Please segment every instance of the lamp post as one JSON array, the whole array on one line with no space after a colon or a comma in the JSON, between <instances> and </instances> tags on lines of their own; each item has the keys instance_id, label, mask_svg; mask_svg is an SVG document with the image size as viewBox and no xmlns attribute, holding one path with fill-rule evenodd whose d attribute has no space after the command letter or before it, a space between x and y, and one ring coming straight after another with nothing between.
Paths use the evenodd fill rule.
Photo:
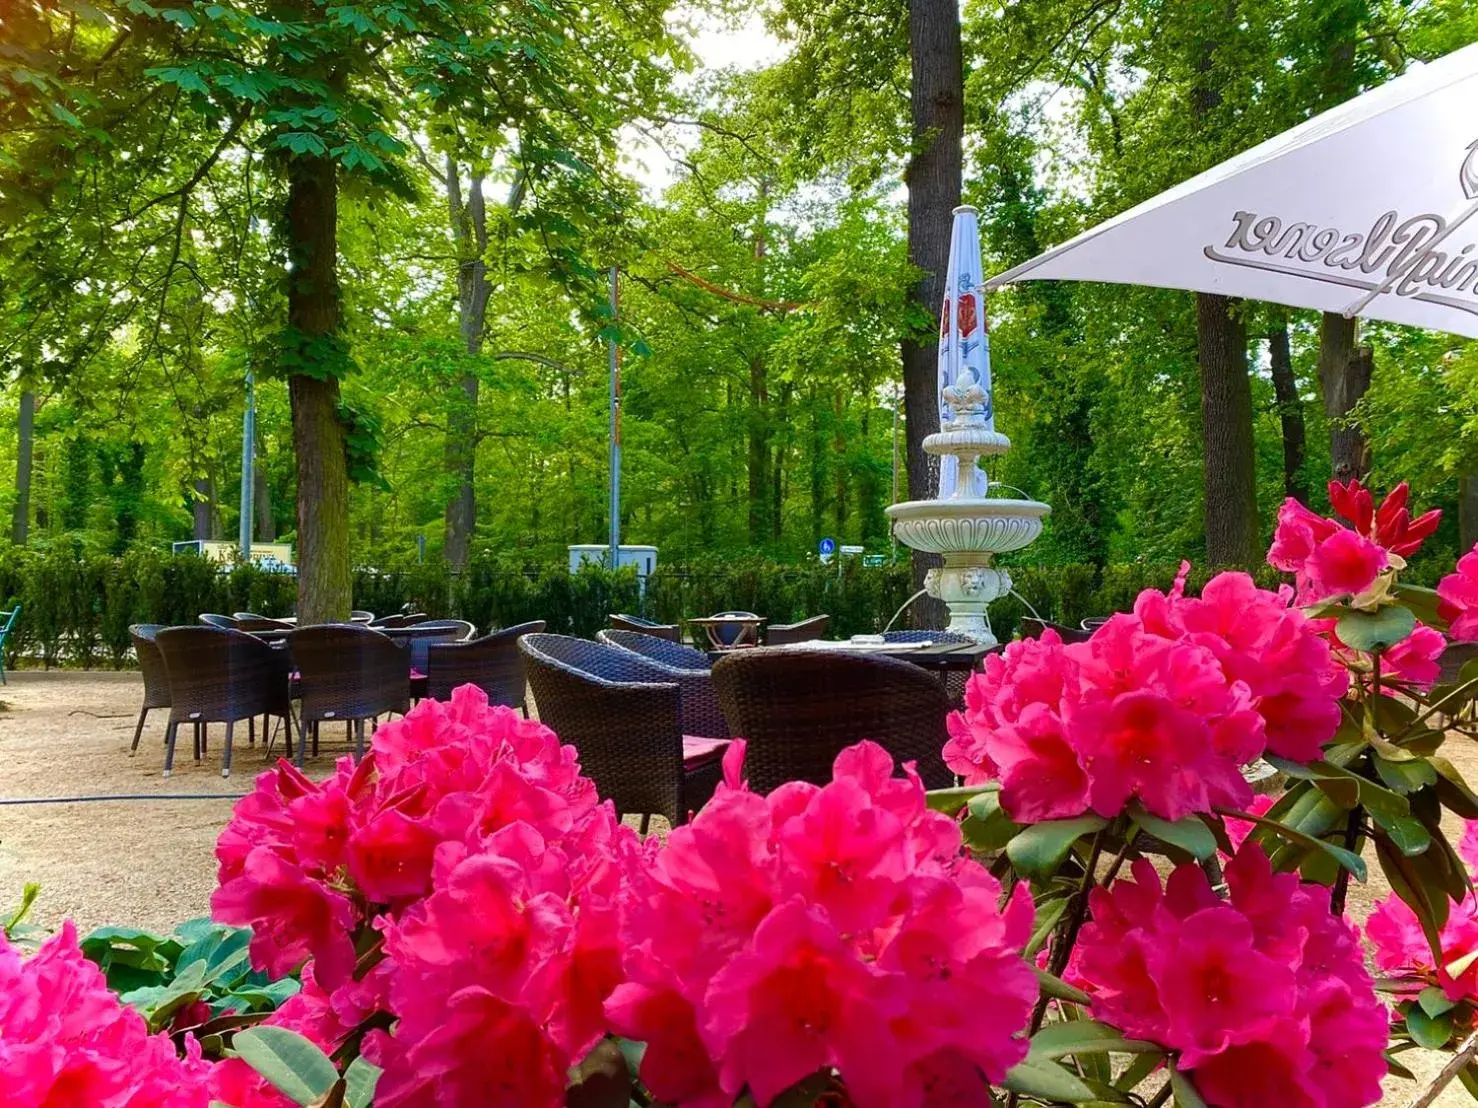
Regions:
<instances>
[{"instance_id":1,"label":"lamp post","mask_svg":"<svg viewBox=\"0 0 1478 1108\"><path fill-rule=\"evenodd\" d=\"M620 527L621 428L620 409L621 396L620 383L620 350L617 323L619 307L619 268L612 265L609 276L610 286L609 399L609 530L608 537L610 569L614 570L619 567Z\"/></svg>"},{"instance_id":2,"label":"lamp post","mask_svg":"<svg viewBox=\"0 0 1478 1108\"><path fill-rule=\"evenodd\" d=\"M253 372L248 370L246 376L246 403L243 418L242 459L241 477L239 543L240 556L243 562L250 562L253 532L254 480L255 397Z\"/></svg>"}]
</instances>

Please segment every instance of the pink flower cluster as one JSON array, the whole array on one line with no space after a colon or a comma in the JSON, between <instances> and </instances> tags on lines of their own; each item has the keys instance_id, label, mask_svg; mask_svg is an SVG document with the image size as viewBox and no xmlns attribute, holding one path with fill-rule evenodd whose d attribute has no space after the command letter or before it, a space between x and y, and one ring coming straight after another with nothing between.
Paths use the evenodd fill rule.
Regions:
<instances>
[{"instance_id":1,"label":"pink flower cluster","mask_svg":"<svg viewBox=\"0 0 1478 1108\"><path fill-rule=\"evenodd\" d=\"M1135 796L1153 814L1172 820L1219 806L1243 807L1253 796L1239 769L1268 750L1299 762L1315 761L1340 722L1338 702L1348 684L1343 672L1331 664L1329 647L1286 596L1258 589L1246 573L1224 573L1210 580L1199 598L1147 590L1136 600L1134 613L1115 615L1086 642L1065 646L1055 634L1011 644L968 683L965 712L951 720L945 762L971 784L1000 779L1002 806L1019 823L1072 817L1089 810L1112 818Z\"/></svg>"},{"instance_id":2,"label":"pink flower cluster","mask_svg":"<svg viewBox=\"0 0 1478 1108\"><path fill-rule=\"evenodd\" d=\"M640 859L640 846L579 771L573 748L561 746L549 729L489 704L481 691L465 685L446 703L423 701L407 717L379 728L362 763L344 760L330 779L315 784L286 763L261 776L218 841L219 885L211 903L217 920L254 928L251 955L257 968L278 976L310 959L315 991L304 1002L323 1035L353 1027L380 1010L398 1019L393 1033L375 1032L365 1042L365 1055L384 1068L376 1099L384 1108L486 1100L490 1090L507 1088L506 1103L561 1104L568 1071L603 1033L602 1002L621 979L615 899L625 870ZM383 935L384 959L355 976L356 954L369 948L374 928ZM284 1020L301 1020L303 1012L285 1011Z\"/></svg>"},{"instance_id":3,"label":"pink flower cluster","mask_svg":"<svg viewBox=\"0 0 1478 1108\"><path fill-rule=\"evenodd\" d=\"M1353 529L1315 513L1293 498L1288 498L1281 507L1268 562L1275 567L1295 574L1299 603L1306 605L1337 595L1359 595L1372 587L1382 572L1417 550L1438 525L1441 510L1431 510L1413 520L1408 509L1409 487L1404 481L1392 490L1377 509L1370 492L1356 479L1344 484L1331 481L1328 488L1332 508L1352 524Z\"/></svg>"},{"instance_id":4,"label":"pink flower cluster","mask_svg":"<svg viewBox=\"0 0 1478 1108\"><path fill-rule=\"evenodd\" d=\"M1178 1054L1178 1067L1191 1073L1200 1094L1215 1108L1359 1108L1380 1101L1389 1020L1364 967L1357 932L1347 921L1329 914L1327 889L1302 885L1295 874L1274 875L1262 850L1245 846L1226 868L1230 900L1219 900L1199 867L1187 864L1174 870L1164 888L1147 860L1134 863L1134 879L1091 893L1092 922L1082 929L1079 973L1093 999L1094 1014L1132 1038L1151 1040Z\"/></svg>"},{"instance_id":5,"label":"pink flower cluster","mask_svg":"<svg viewBox=\"0 0 1478 1108\"><path fill-rule=\"evenodd\" d=\"M736 742L725 758L725 784L691 824L675 829L644 871L634 874L622 900L621 933L626 978L605 1006L615 1031L648 1044L640 1076L658 1100L692 1108L727 1108L746 1087L761 1107L821 1068L835 1067L858 1108L990 1104L983 1080L998 1081L1026 1052L1022 1032L1038 991L1021 953L1032 927L1032 903L1023 883L1001 908L1001 886L980 864L963 855L957 823L926 808L923 786L909 764L897 779L890 756L874 743L860 743L837 756L831 784L788 783L764 798L738 783L744 744Z\"/></svg>"},{"instance_id":6,"label":"pink flower cluster","mask_svg":"<svg viewBox=\"0 0 1478 1108\"><path fill-rule=\"evenodd\" d=\"M1478 1001L1478 897L1470 896L1449 905L1449 917L1439 933L1441 964L1435 964L1431 949L1414 911L1393 893L1379 902L1367 921L1366 934L1373 948L1375 964L1384 971L1411 976L1440 986L1452 1001ZM1478 867L1478 821L1468 822L1457 850L1471 871ZM1447 969L1464 961L1456 978Z\"/></svg>"},{"instance_id":7,"label":"pink flower cluster","mask_svg":"<svg viewBox=\"0 0 1478 1108\"><path fill-rule=\"evenodd\" d=\"M206 1108L209 1064L201 1061L199 1047L190 1039L188 1056L181 1061L166 1034L149 1035L143 1016L110 993L101 972L82 953L71 921L26 961L0 935L0 1097L9 1108Z\"/></svg>"},{"instance_id":8,"label":"pink flower cluster","mask_svg":"<svg viewBox=\"0 0 1478 1108\"><path fill-rule=\"evenodd\" d=\"M1439 599L1439 616L1449 621L1449 634L1453 640L1461 642L1478 641L1478 544L1459 560L1454 573L1442 577L1437 588Z\"/></svg>"}]
</instances>

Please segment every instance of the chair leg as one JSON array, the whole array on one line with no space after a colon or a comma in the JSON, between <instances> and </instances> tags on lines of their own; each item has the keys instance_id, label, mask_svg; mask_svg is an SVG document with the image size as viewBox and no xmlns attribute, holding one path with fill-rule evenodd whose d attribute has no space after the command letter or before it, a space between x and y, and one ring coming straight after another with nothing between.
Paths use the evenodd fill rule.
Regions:
<instances>
[{"instance_id":1,"label":"chair leg","mask_svg":"<svg viewBox=\"0 0 1478 1108\"><path fill-rule=\"evenodd\" d=\"M177 732L179 724L172 720L168 725L166 733L166 749L163 776L167 778L171 776L176 744Z\"/></svg>"},{"instance_id":2,"label":"chair leg","mask_svg":"<svg viewBox=\"0 0 1478 1108\"><path fill-rule=\"evenodd\" d=\"M299 741L297 755L297 765L301 770L304 766L305 755L308 744L307 729L300 719L299 722L298 730L299 736Z\"/></svg>"},{"instance_id":3,"label":"chair leg","mask_svg":"<svg viewBox=\"0 0 1478 1108\"><path fill-rule=\"evenodd\" d=\"M354 738L354 725L352 721L346 720L346 742Z\"/></svg>"},{"instance_id":4,"label":"chair leg","mask_svg":"<svg viewBox=\"0 0 1478 1108\"><path fill-rule=\"evenodd\" d=\"M319 754L319 741L320 721L314 720L312 726L312 753L316 758Z\"/></svg>"},{"instance_id":5,"label":"chair leg","mask_svg":"<svg viewBox=\"0 0 1478 1108\"><path fill-rule=\"evenodd\" d=\"M222 778L229 778L231 771L232 745L234 720L227 720L226 725L223 754L222 773Z\"/></svg>"},{"instance_id":6,"label":"chair leg","mask_svg":"<svg viewBox=\"0 0 1478 1108\"><path fill-rule=\"evenodd\" d=\"M248 736L249 746L255 747L255 715L248 717ZM264 723L264 743L266 733Z\"/></svg>"},{"instance_id":7,"label":"chair leg","mask_svg":"<svg viewBox=\"0 0 1478 1108\"><path fill-rule=\"evenodd\" d=\"M201 725L198 723L192 723L193 750L193 757L196 762L200 761L202 757L202 748L203 744L202 740Z\"/></svg>"},{"instance_id":8,"label":"chair leg","mask_svg":"<svg viewBox=\"0 0 1478 1108\"><path fill-rule=\"evenodd\" d=\"M648 833L649 826L651 817L651 813L644 813L641 818L639 830L639 833L644 836Z\"/></svg>"},{"instance_id":9,"label":"chair leg","mask_svg":"<svg viewBox=\"0 0 1478 1108\"><path fill-rule=\"evenodd\" d=\"M361 760L364 755L365 722L362 718L353 722L353 728L356 745L356 760Z\"/></svg>"},{"instance_id":10,"label":"chair leg","mask_svg":"<svg viewBox=\"0 0 1478 1108\"><path fill-rule=\"evenodd\" d=\"M293 754L293 731L296 721L290 705L284 715L286 757L292 760Z\"/></svg>"},{"instance_id":11,"label":"chair leg","mask_svg":"<svg viewBox=\"0 0 1478 1108\"><path fill-rule=\"evenodd\" d=\"M135 756L140 742L141 736L149 709L147 706L141 709L130 751L130 757Z\"/></svg>"}]
</instances>

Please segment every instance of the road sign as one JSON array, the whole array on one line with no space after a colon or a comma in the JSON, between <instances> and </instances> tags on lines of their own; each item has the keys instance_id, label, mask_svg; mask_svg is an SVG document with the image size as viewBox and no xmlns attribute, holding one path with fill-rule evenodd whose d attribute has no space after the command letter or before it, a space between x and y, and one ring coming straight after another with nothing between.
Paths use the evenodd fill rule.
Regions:
<instances>
[{"instance_id":1,"label":"road sign","mask_svg":"<svg viewBox=\"0 0 1478 1108\"><path fill-rule=\"evenodd\" d=\"M829 556L835 553L837 544L833 538L823 538L819 544L819 553L824 556Z\"/></svg>"}]
</instances>

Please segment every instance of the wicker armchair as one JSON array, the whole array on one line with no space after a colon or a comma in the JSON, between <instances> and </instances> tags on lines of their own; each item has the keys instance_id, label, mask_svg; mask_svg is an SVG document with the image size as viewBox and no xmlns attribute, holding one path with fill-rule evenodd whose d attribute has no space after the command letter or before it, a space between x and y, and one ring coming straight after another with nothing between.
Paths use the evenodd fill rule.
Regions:
<instances>
[{"instance_id":1,"label":"wicker armchair","mask_svg":"<svg viewBox=\"0 0 1478 1108\"><path fill-rule=\"evenodd\" d=\"M350 614L350 621L354 623L372 624L375 620L375 613L362 610L352 610Z\"/></svg>"},{"instance_id":2,"label":"wicker armchair","mask_svg":"<svg viewBox=\"0 0 1478 1108\"><path fill-rule=\"evenodd\" d=\"M681 627L675 624L662 624L629 614L611 614L609 618L611 630L636 632L676 642L681 642Z\"/></svg>"},{"instance_id":3,"label":"wicker armchair","mask_svg":"<svg viewBox=\"0 0 1478 1108\"><path fill-rule=\"evenodd\" d=\"M745 774L755 792L766 793L788 781L799 780L820 784L831 781L833 763L839 751L866 738L881 744L900 763L913 759L927 788L947 787L954 779L942 760L950 702L938 682L918 666L886 657L850 655L823 651L775 651L764 649L728 654L714 665L713 682L733 733L748 739Z\"/></svg>"},{"instance_id":4,"label":"wicker armchair","mask_svg":"<svg viewBox=\"0 0 1478 1108\"><path fill-rule=\"evenodd\" d=\"M287 723L289 751L291 747L292 714L290 705L288 661L284 654L253 636L232 629L207 626L162 627L155 635L155 642L165 662L169 680L170 716L166 737L164 777L172 773L178 726L182 723L198 725L219 721L226 724L221 776L230 777L234 723L242 719L253 721L256 715L281 717ZM197 731L195 756L198 761L202 752L201 732Z\"/></svg>"},{"instance_id":5,"label":"wicker armchair","mask_svg":"<svg viewBox=\"0 0 1478 1108\"><path fill-rule=\"evenodd\" d=\"M1087 641L1093 635L1092 631L1057 624L1032 617L1023 617L1020 623L1020 636L1025 639L1039 639L1044 630L1050 629L1057 633L1064 644L1068 644Z\"/></svg>"},{"instance_id":6,"label":"wicker armchair","mask_svg":"<svg viewBox=\"0 0 1478 1108\"><path fill-rule=\"evenodd\" d=\"M815 640L823 638L829 627L830 615L818 615L790 624L773 624L768 626L765 638L766 644L772 646L787 645Z\"/></svg>"},{"instance_id":7,"label":"wicker armchair","mask_svg":"<svg viewBox=\"0 0 1478 1108\"><path fill-rule=\"evenodd\" d=\"M355 624L333 624L298 628L287 637L289 651L299 672L300 728L304 735L298 751L298 765L302 766L309 724L313 725L314 750L316 755L318 724L326 720L352 722L356 741L356 756L363 756L365 720L393 712L404 714L409 710L409 658L406 650L381 632Z\"/></svg>"},{"instance_id":8,"label":"wicker armchair","mask_svg":"<svg viewBox=\"0 0 1478 1108\"><path fill-rule=\"evenodd\" d=\"M601 642L628 650L671 667L690 670L701 669L706 671L712 667L709 656L696 648L658 636L645 633L612 629L598 632L597 637Z\"/></svg>"},{"instance_id":9,"label":"wicker armchair","mask_svg":"<svg viewBox=\"0 0 1478 1108\"><path fill-rule=\"evenodd\" d=\"M404 613L397 613L379 617L371 621L369 625L375 629L379 630L403 628L412 624L426 621L429 617L423 613L408 614Z\"/></svg>"},{"instance_id":10,"label":"wicker armchair","mask_svg":"<svg viewBox=\"0 0 1478 1108\"><path fill-rule=\"evenodd\" d=\"M940 644L954 643L962 645L974 642L967 634L946 630L910 629L883 633L884 642L904 644L928 642ZM939 672L938 679L944 688L952 706L958 708L963 707L965 688L972 673L962 670L952 669Z\"/></svg>"},{"instance_id":11,"label":"wicker armchair","mask_svg":"<svg viewBox=\"0 0 1478 1108\"><path fill-rule=\"evenodd\" d=\"M408 651L410 668L423 674L427 671L429 647L434 643L455 643L470 641L475 633L475 625L463 620L446 619L426 621L400 628L376 629L381 630Z\"/></svg>"},{"instance_id":12,"label":"wicker armchair","mask_svg":"<svg viewBox=\"0 0 1478 1108\"><path fill-rule=\"evenodd\" d=\"M164 626L156 624L134 624L129 627L129 633L135 651L144 685L144 698L130 750L130 757L136 755L148 712L153 708L170 707L171 701L168 671L164 658L155 640L157 634Z\"/></svg>"},{"instance_id":13,"label":"wicker armchair","mask_svg":"<svg viewBox=\"0 0 1478 1108\"><path fill-rule=\"evenodd\" d=\"M257 616L248 617L237 615L234 620L234 628L250 634L260 634L264 632L287 632L295 629L295 624L267 617Z\"/></svg>"},{"instance_id":14,"label":"wicker armchair","mask_svg":"<svg viewBox=\"0 0 1478 1108\"><path fill-rule=\"evenodd\" d=\"M721 742L685 742L681 726L682 690L676 681L667 681L641 657L612 646L558 635L530 634L518 640L541 720L577 749L583 772L595 781L601 795L612 801L619 813L641 814L644 832L651 814L661 814L675 826L708 801L721 777Z\"/></svg>"},{"instance_id":15,"label":"wicker armchair","mask_svg":"<svg viewBox=\"0 0 1478 1108\"><path fill-rule=\"evenodd\" d=\"M199 622L203 625L226 629L237 629L237 620L232 617L215 613L199 613L198 618Z\"/></svg>"},{"instance_id":16,"label":"wicker armchair","mask_svg":"<svg viewBox=\"0 0 1478 1108\"><path fill-rule=\"evenodd\" d=\"M734 623L708 627L708 632L716 647L725 649L740 646L758 644L760 630L757 624L748 621L758 620L756 613L739 610L725 610L707 618L713 621L733 619Z\"/></svg>"},{"instance_id":17,"label":"wicker armchair","mask_svg":"<svg viewBox=\"0 0 1478 1108\"><path fill-rule=\"evenodd\" d=\"M1080 622L1080 628L1091 633L1111 619L1111 616L1096 616L1094 617L1085 617Z\"/></svg>"},{"instance_id":18,"label":"wicker armchair","mask_svg":"<svg viewBox=\"0 0 1478 1108\"><path fill-rule=\"evenodd\" d=\"M434 642L428 644L426 673L427 677L426 696L440 700L449 699L454 688L467 684L475 685L488 695L490 703L518 708L527 716L527 682L524 658L516 645L523 635L544 632L546 625L544 621L531 621L494 632L484 637L463 642Z\"/></svg>"},{"instance_id":19,"label":"wicker armchair","mask_svg":"<svg viewBox=\"0 0 1478 1108\"><path fill-rule=\"evenodd\" d=\"M730 737L728 724L721 710L711 682L711 665L706 654L685 645L638 633L614 631L600 631L597 636L603 643L639 655L646 664L661 675L658 680L675 682L680 686L682 699L681 714L682 731L685 735L724 738Z\"/></svg>"}]
</instances>

